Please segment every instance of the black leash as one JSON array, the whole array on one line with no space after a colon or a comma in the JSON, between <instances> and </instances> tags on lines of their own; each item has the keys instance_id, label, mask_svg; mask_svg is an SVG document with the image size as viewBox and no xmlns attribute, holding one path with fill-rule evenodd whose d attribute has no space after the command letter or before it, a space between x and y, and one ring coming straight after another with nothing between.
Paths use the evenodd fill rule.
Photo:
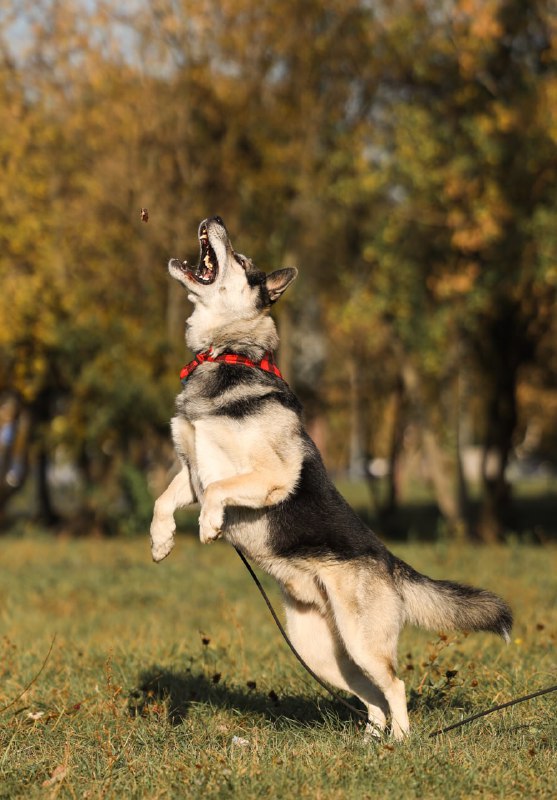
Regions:
<instances>
[{"instance_id":1,"label":"black leash","mask_svg":"<svg viewBox=\"0 0 557 800\"><path fill-rule=\"evenodd\" d=\"M487 710L477 713L458 722L430 733L428 738L432 738L465 725L475 720L498 711L546 694L557 691L557 685L554 685L504 703L494 706Z\"/></svg>"},{"instance_id":2,"label":"black leash","mask_svg":"<svg viewBox=\"0 0 557 800\"><path fill-rule=\"evenodd\" d=\"M267 595L255 572L240 549L234 547L249 572L264 600L283 638L296 658L312 678L320 685L335 699L361 718L368 722L367 714L347 701L335 691L314 672L299 654L290 640ZM507 702L497 705L468 717L450 725L432 732L427 737L433 738L461 727L474 721L498 711L541 696L557 691L557 685L553 685Z\"/></svg>"}]
</instances>

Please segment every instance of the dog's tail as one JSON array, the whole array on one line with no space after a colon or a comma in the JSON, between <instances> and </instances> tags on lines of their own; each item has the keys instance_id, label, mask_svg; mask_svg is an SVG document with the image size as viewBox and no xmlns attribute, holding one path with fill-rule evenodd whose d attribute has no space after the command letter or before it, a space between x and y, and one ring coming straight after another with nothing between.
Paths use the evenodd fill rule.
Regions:
<instances>
[{"instance_id":1,"label":"dog's tail","mask_svg":"<svg viewBox=\"0 0 557 800\"><path fill-rule=\"evenodd\" d=\"M482 630L496 633L509 643L513 620L512 611L505 601L491 592L445 580L433 580L419 573L403 562L399 562L395 570L398 586L403 598L407 622L432 630L454 629L461 630Z\"/></svg>"}]
</instances>

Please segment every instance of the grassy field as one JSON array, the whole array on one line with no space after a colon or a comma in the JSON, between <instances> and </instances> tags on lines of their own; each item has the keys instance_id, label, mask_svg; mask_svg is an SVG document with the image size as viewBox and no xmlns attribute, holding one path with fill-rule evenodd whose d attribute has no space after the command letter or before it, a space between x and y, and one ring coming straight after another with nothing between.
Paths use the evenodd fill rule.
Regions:
<instances>
[{"instance_id":1,"label":"grassy field","mask_svg":"<svg viewBox=\"0 0 557 800\"><path fill-rule=\"evenodd\" d=\"M428 732L489 706L557 681L557 548L520 545L475 550L446 544L395 544L395 552L428 574L473 582L496 590L510 600L517 616L511 647L486 634L444 637L408 629L400 645L400 674L406 679L413 733L404 743L365 743L359 723L339 704L328 699L297 664L282 641L253 583L234 551L222 543L203 548L193 536L182 535L169 559L158 566L151 564L147 538L114 540L55 540L38 536L1 539L3 572L0 596L0 798L147 798L467 798L554 797L557 791L556 694L490 716L451 734L428 740ZM278 604L278 593L270 581L264 583ZM38 673L52 644L44 670Z\"/></svg>"}]
</instances>

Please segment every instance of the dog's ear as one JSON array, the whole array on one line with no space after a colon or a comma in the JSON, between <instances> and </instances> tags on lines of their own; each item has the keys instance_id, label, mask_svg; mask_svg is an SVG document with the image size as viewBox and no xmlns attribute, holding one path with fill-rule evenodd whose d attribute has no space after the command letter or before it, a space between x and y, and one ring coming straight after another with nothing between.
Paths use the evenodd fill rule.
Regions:
<instances>
[{"instance_id":1,"label":"dog's ear","mask_svg":"<svg viewBox=\"0 0 557 800\"><path fill-rule=\"evenodd\" d=\"M282 294L294 280L297 276L298 272L297 268L285 268L274 271L266 277L266 286L271 304L277 301Z\"/></svg>"}]
</instances>

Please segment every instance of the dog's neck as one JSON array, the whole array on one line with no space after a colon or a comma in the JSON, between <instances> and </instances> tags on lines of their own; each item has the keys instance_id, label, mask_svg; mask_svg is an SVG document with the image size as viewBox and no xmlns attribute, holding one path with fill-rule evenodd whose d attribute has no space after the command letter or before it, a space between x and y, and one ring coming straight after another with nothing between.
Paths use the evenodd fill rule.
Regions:
<instances>
[{"instance_id":1,"label":"dog's neck","mask_svg":"<svg viewBox=\"0 0 557 800\"><path fill-rule=\"evenodd\" d=\"M254 360L260 360L266 353L275 351L278 345L279 340L275 324L271 317L267 315L260 315L250 320L242 319L234 322L217 320L198 305L186 323L186 341L193 353L206 352L211 348L213 354L218 355L227 352L242 354Z\"/></svg>"}]
</instances>

